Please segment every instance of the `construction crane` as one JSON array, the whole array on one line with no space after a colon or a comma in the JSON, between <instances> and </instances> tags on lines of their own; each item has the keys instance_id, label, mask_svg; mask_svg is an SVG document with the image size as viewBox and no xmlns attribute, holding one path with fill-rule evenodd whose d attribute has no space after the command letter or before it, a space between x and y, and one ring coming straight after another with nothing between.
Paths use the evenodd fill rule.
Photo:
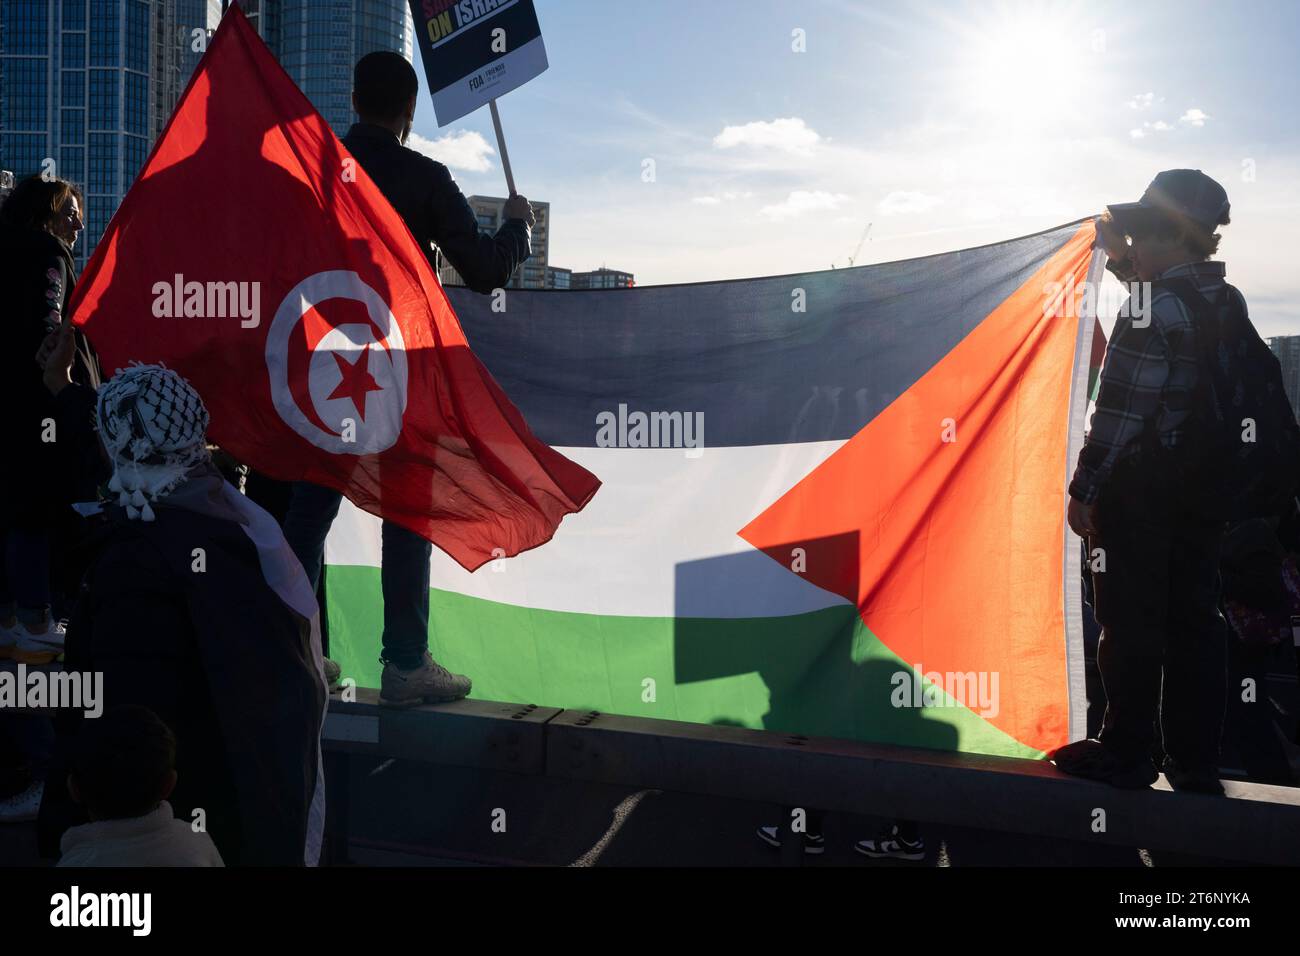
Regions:
<instances>
[{"instance_id":1,"label":"construction crane","mask_svg":"<svg viewBox=\"0 0 1300 956\"><path fill-rule=\"evenodd\" d=\"M859 255L863 246L868 239L874 223L868 223L853 254L848 261L849 267L853 267L857 258Z\"/></svg>"}]
</instances>

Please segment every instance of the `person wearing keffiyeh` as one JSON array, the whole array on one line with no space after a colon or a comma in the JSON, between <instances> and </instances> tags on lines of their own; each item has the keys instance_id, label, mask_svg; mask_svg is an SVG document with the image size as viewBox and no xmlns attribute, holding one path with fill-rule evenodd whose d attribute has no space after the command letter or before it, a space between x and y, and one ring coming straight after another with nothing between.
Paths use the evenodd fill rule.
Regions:
<instances>
[{"instance_id":1,"label":"person wearing keffiyeh","mask_svg":"<svg viewBox=\"0 0 1300 956\"><path fill-rule=\"evenodd\" d=\"M175 370L140 364L120 371L97 392L65 379L66 342L56 339L45 348L46 378L69 430L95 426L107 462L109 498L89 543L87 569L68 628L66 666L71 670L102 672L106 707L132 703L153 710L176 733L178 785L169 802L181 820L202 821L227 864L313 865L318 861L325 817L320 738L326 700L316 601L301 566L272 518L228 484L213 463L205 440L209 416L198 393ZM43 853L54 855L62 832L83 821L63 788L47 787L38 827ZM58 731L62 752L71 750L81 716L60 715Z\"/></svg>"}]
</instances>

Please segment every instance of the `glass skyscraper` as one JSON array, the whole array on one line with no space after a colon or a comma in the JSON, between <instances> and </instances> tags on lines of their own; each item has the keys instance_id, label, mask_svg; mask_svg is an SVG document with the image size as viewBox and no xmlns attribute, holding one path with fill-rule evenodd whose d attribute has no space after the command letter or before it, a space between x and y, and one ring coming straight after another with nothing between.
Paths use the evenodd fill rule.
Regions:
<instances>
[{"instance_id":1,"label":"glass skyscraper","mask_svg":"<svg viewBox=\"0 0 1300 956\"><path fill-rule=\"evenodd\" d=\"M414 29L406 0L280 0L278 47L273 45L282 65L341 138L355 119L351 104L352 69L358 59L367 53L379 50L396 51L411 61L413 55Z\"/></svg>"},{"instance_id":2,"label":"glass skyscraper","mask_svg":"<svg viewBox=\"0 0 1300 956\"><path fill-rule=\"evenodd\" d=\"M85 191L85 231L77 249L78 267L83 266L165 125L202 54L193 49L195 29L213 30L220 20L221 0L4 0L0 5L0 167L20 178L45 171L78 184ZM352 67L360 56L375 50L392 50L413 58L413 27L406 0L242 0L241 8L287 71L340 136L353 121L350 99Z\"/></svg>"},{"instance_id":3,"label":"glass skyscraper","mask_svg":"<svg viewBox=\"0 0 1300 956\"><path fill-rule=\"evenodd\" d=\"M0 17L0 167L13 171L18 178L43 171L78 183L85 193L85 240L77 250L80 265L91 251L146 157L155 133L151 108L152 3L148 0L4 0Z\"/></svg>"},{"instance_id":4,"label":"glass skyscraper","mask_svg":"<svg viewBox=\"0 0 1300 956\"><path fill-rule=\"evenodd\" d=\"M194 32L200 30L209 35L218 26L222 9L221 0L151 0L154 9L153 44L153 106L154 138L161 133L206 48L206 37L199 43Z\"/></svg>"}]
</instances>

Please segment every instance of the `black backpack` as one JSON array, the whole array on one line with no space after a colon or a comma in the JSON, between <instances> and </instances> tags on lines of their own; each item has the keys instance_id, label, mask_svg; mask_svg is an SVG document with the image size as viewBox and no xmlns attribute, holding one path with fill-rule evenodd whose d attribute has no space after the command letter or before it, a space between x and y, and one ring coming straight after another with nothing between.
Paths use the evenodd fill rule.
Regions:
<instances>
[{"instance_id":1,"label":"black backpack","mask_svg":"<svg viewBox=\"0 0 1300 956\"><path fill-rule=\"evenodd\" d=\"M1218 520L1231 521L1275 517L1290 509L1300 488L1300 429L1283 384L1280 362L1254 328L1238 295L1226 283L1212 304L1189 279L1174 278L1159 280L1152 284L1176 295L1192 311L1197 334L1198 383L1193 392L1186 447L1179 453L1183 497L1195 511Z\"/></svg>"}]
</instances>

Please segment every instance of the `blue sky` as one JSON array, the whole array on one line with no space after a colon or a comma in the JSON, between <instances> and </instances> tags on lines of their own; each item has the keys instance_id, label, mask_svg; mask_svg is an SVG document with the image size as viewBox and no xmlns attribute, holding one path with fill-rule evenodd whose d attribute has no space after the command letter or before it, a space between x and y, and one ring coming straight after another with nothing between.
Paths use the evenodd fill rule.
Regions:
<instances>
[{"instance_id":1,"label":"blue sky","mask_svg":"<svg viewBox=\"0 0 1300 956\"><path fill-rule=\"evenodd\" d=\"M869 2L865 0L725 0L696 4L648 4L619 0L536 0L551 69L499 102L518 188L528 197L552 202L551 263L581 270L606 265L635 272L643 285L845 267L869 221L874 226L857 264L894 260L1009 238L1096 213L1108 202L1135 200L1158 169L1200 167L1224 184L1234 208L1221 251L1263 334L1300 334L1300 275L1290 251L1300 204L1300 139L1294 119L1300 76L1293 45L1300 34L1300 4L1278 0L1233 2ZM427 94L421 94L413 144L448 163L465 193L505 194L487 109L439 129ZM805 31L806 53L792 50L795 29ZM653 182L642 174L653 159Z\"/></svg>"}]
</instances>

